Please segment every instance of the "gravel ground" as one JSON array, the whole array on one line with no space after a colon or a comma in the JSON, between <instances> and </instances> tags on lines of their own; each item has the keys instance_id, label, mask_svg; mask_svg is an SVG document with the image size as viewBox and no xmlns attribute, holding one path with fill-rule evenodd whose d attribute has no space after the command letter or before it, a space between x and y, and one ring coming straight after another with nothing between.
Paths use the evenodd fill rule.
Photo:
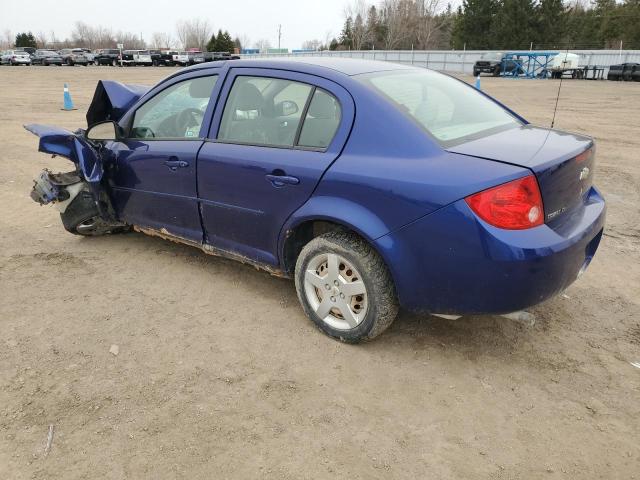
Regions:
<instances>
[{"instance_id":1,"label":"gravel ground","mask_svg":"<svg viewBox=\"0 0 640 480\"><path fill-rule=\"evenodd\" d=\"M538 318L533 328L490 315L453 321L402 313L387 333L368 345L348 346L326 338L302 315L292 283L234 262L205 255L199 250L134 233L87 239L66 234L53 207L39 207L27 197L34 177L43 167L66 169L69 163L36 152L36 139L22 128L22 123L46 123L72 128L84 126L84 116L98 78L150 85L174 70L166 68L52 67L0 67L0 475L2 479L328 478L365 479L383 478L640 479L640 369L630 365L640 359L640 83L564 81L556 127L595 136L599 145L596 181L609 203L608 223L600 249L587 273L563 294L531 310ZM537 124L549 125L559 82L482 78L482 88ZM63 83L68 82L78 111L61 112ZM51 450L45 454L49 424L55 426Z\"/></svg>"}]
</instances>

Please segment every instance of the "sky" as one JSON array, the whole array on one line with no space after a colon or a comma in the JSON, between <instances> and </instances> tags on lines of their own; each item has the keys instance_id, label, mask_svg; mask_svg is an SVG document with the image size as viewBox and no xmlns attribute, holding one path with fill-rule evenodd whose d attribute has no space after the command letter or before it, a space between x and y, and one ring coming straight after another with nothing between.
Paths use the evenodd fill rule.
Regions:
<instances>
[{"instance_id":1,"label":"sky","mask_svg":"<svg viewBox=\"0 0 640 480\"><path fill-rule=\"evenodd\" d=\"M169 32L175 37L175 26L177 21L195 18L207 19L215 31L219 29L228 30L233 37L245 35L250 41L250 45L260 39L268 39L275 48L278 43L278 24L282 25L281 47L290 49L299 48L305 40L317 39L324 42L326 37L338 36L342 28L344 7L348 0L321 0L317 1L291 0L250 1L246 0L189 0L185 1L167 0L34 0L25 3L14 0L0 0L0 34L4 39L7 29L14 34L25 31L50 33L53 29L59 41L70 35L75 21L82 21L92 26L101 25L111 28L115 33L119 30L140 34L149 42L153 33L158 31Z\"/></svg>"}]
</instances>

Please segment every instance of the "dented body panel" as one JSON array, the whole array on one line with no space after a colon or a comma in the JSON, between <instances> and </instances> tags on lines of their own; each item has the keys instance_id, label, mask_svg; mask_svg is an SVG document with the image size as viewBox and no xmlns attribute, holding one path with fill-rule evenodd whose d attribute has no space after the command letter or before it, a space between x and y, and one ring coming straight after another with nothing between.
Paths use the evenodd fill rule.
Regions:
<instances>
[{"instance_id":1,"label":"dented body panel","mask_svg":"<svg viewBox=\"0 0 640 480\"><path fill-rule=\"evenodd\" d=\"M107 80L101 80L98 83L91 103L86 115L87 125L90 126L99 122L108 120L117 121L125 114L136 101L149 91L149 87L140 85L133 85Z\"/></svg>"}]
</instances>

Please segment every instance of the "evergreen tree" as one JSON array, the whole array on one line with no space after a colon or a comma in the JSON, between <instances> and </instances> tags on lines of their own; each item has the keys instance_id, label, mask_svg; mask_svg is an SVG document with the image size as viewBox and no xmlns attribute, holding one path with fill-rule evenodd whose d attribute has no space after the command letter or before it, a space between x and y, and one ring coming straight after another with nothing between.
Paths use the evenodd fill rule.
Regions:
<instances>
[{"instance_id":1,"label":"evergreen tree","mask_svg":"<svg viewBox=\"0 0 640 480\"><path fill-rule=\"evenodd\" d=\"M234 52L235 44L229 32L225 31L224 33L219 32L217 40L217 45L218 50L217 51L233 53Z\"/></svg>"},{"instance_id":2,"label":"evergreen tree","mask_svg":"<svg viewBox=\"0 0 640 480\"><path fill-rule=\"evenodd\" d=\"M216 36L215 32L211 37L209 41L206 46L207 51L211 51L216 52L221 51L218 47L218 39L221 38L222 34L221 28Z\"/></svg>"},{"instance_id":3,"label":"evergreen tree","mask_svg":"<svg viewBox=\"0 0 640 480\"><path fill-rule=\"evenodd\" d=\"M451 42L453 47L457 49L462 49L466 43L466 49L488 49L494 47L493 34L492 30L493 20L496 14L496 0L463 0L462 5L458 9L456 17L453 23L452 39Z\"/></svg>"},{"instance_id":4,"label":"evergreen tree","mask_svg":"<svg viewBox=\"0 0 640 480\"><path fill-rule=\"evenodd\" d=\"M28 47L37 48L37 44L36 40L34 36L31 32L24 32L16 34L15 43L15 47Z\"/></svg>"},{"instance_id":5,"label":"evergreen tree","mask_svg":"<svg viewBox=\"0 0 640 480\"><path fill-rule=\"evenodd\" d=\"M339 42L341 46L347 47L351 47L353 38L352 37L352 32L353 26L352 28L353 21L351 17L348 17L345 22L344 26L339 38Z\"/></svg>"},{"instance_id":6,"label":"evergreen tree","mask_svg":"<svg viewBox=\"0 0 640 480\"><path fill-rule=\"evenodd\" d=\"M538 19L537 48L548 49L556 49L563 48L561 44L565 33L566 23L566 12L562 0L540 0L538 7Z\"/></svg>"},{"instance_id":7,"label":"evergreen tree","mask_svg":"<svg viewBox=\"0 0 640 480\"><path fill-rule=\"evenodd\" d=\"M515 50L522 49L529 49L530 42L536 42L540 40L538 33L537 23L535 13L535 6L533 0L501 0L498 5L498 8L492 24L492 32L495 39L495 44L490 48Z\"/></svg>"}]
</instances>

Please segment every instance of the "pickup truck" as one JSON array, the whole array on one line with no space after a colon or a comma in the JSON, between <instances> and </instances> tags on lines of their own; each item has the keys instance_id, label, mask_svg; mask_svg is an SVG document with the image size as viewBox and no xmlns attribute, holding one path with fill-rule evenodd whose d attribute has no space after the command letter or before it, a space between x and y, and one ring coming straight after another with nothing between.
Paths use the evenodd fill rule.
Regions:
<instances>
[{"instance_id":1,"label":"pickup truck","mask_svg":"<svg viewBox=\"0 0 640 480\"><path fill-rule=\"evenodd\" d=\"M514 70L516 67L516 63L512 60L504 60L504 52L490 52L482 55L480 60L476 61L473 68L473 75L475 77L482 73L489 73L495 76L499 76L502 70L509 72Z\"/></svg>"},{"instance_id":2,"label":"pickup truck","mask_svg":"<svg viewBox=\"0 0 640 480\"><path fill-rule=\"evenodd\" d=\"M159 61L159 65L174 66L174 65L187 66L189 63L189 57L187 52L172 51L162 51Z\"/></svg>"},{"instance_id":3,"label":"pickup truck","mask_svg":"<svg viewBox=\"0 0 640 480\"><path fill-rule=\"evenodd\" d=\"M110 65L115 66L119 65L119 61L120 51L117 49L102 49L97 51L96 55L94 57L94 65Z\"/></svg>"}]
</instances>

